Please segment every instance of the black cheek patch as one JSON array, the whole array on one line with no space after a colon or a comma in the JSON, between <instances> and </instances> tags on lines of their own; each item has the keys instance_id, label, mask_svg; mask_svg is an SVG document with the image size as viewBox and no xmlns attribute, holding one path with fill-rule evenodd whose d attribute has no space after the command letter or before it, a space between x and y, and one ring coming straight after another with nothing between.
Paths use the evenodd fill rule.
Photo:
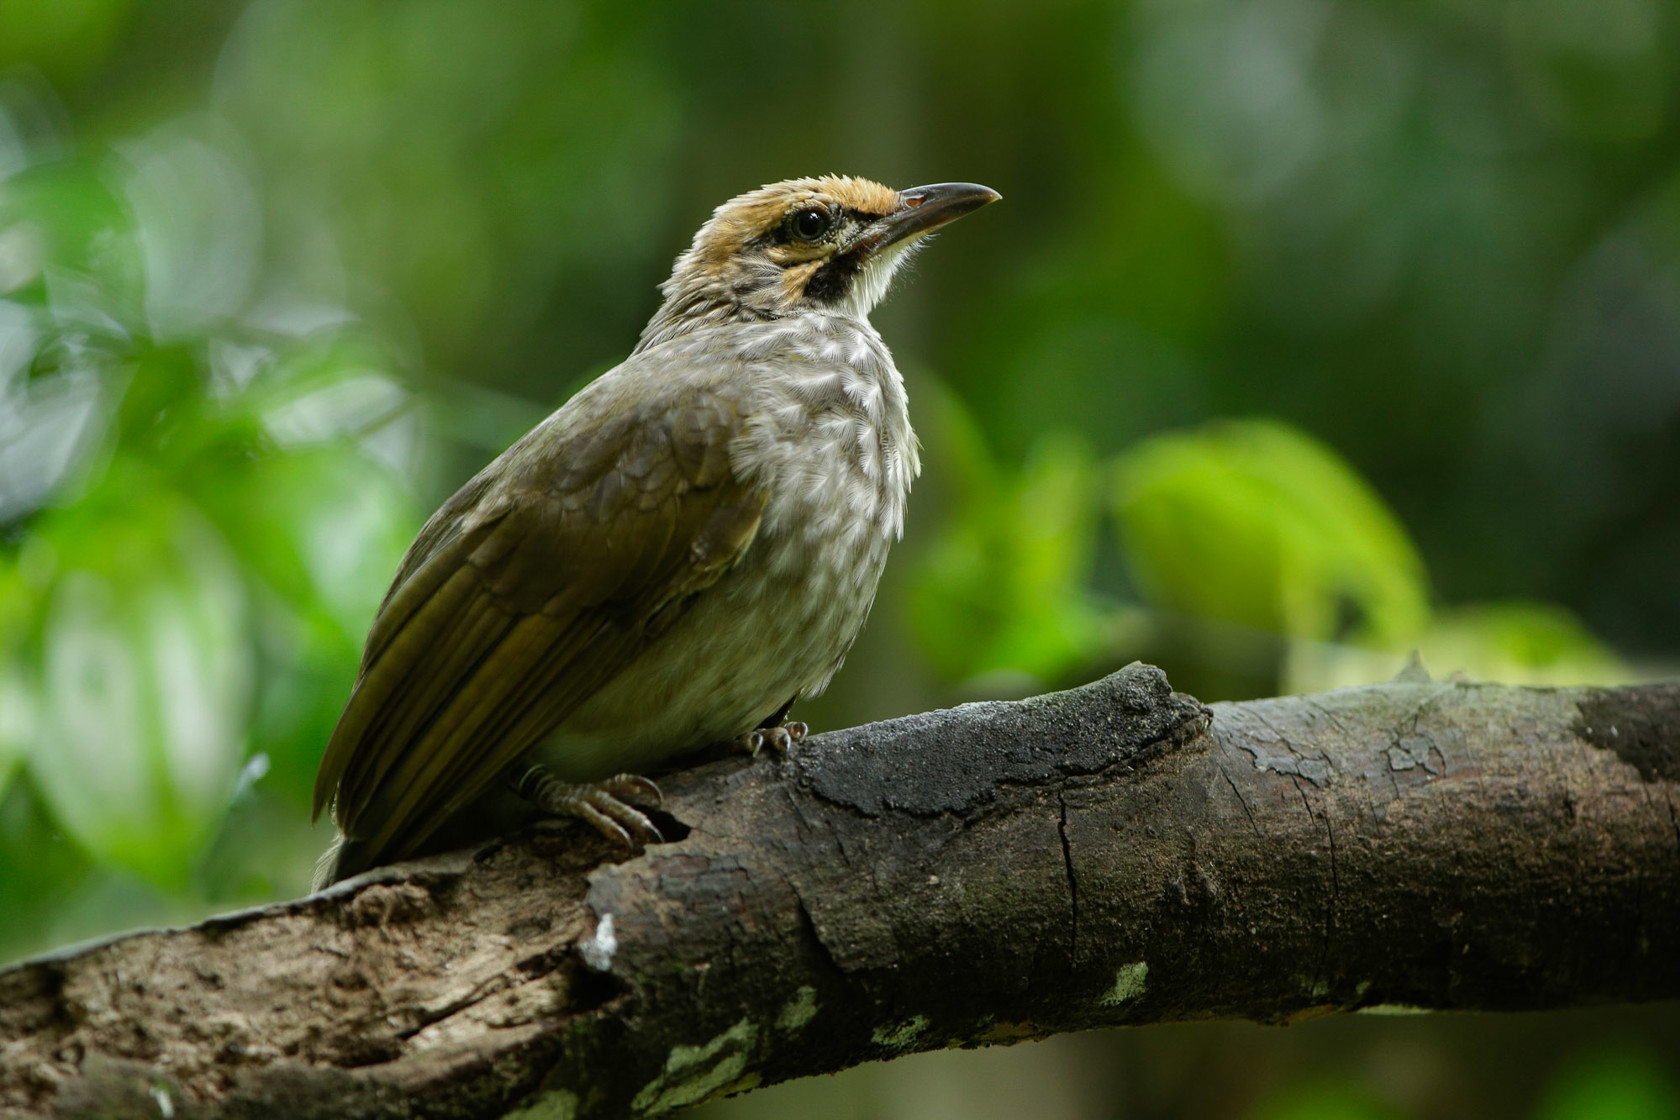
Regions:
<instances>
[{"instance_id":1,"label":"black cheek patch","mask_svg":"<svg viewBox=\"0 0 1680 1120\"><path fill-rule=\"evenodd\" d=\"M815 271L806 284L805 293L807 298L819 303L834 304L842 300L849 291L854 280L864 266L865 255L855 251L834 257Z\"/></svg>"}]
</instances>

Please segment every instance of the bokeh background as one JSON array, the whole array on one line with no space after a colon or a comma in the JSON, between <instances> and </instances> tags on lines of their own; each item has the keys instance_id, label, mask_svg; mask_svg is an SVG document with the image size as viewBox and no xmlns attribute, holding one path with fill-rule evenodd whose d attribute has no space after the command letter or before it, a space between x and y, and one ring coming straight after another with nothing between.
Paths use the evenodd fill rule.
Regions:
<instances>
[{"instance_id":1,"label":"bokeh background","mask_svg":"<svg viewBox=\"0 0 1680 1120\"><path fill-rule=\"evenodd\" d=\"M908 377L927 466L871 624L829 695L800 713L824 728L984 696L1027 695L1146 658L1207 701L1388 678L1417 650L1434 673L1536 683L1609 682L1675 674L1680 651L1680 10L1663 0L1130 0L582 3L577 0L0 0L0 961L98 934L301 893L326 835L308 824L308 787L386 581L423 516L468 475L633 344L671 259L716 203L768 180L836 170L903 186L958 178L990 184L1006 199L945 234L875 317ZM1664 1117L1680 1115L1680 1012L1656 1006L1540 1016L1333 1019L1289 1029L1201 1023L914 1058L705 1107L706 1117Z\"/></svg>"}]
</instances>

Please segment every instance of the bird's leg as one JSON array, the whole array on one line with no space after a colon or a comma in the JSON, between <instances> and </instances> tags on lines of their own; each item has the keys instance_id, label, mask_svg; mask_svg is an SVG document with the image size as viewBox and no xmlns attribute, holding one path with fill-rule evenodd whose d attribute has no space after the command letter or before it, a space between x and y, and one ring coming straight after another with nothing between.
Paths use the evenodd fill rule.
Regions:
<instances>
[{"instance_id":1,"label":"bird's leg","mask_svg":"<svg viewBox=\"0 0 1680 1120\"><path fill-rule=\"evenodd\" d=\"M808 725L799 721L789 721L785 719L797 697L790 699L755 729L737 737L730 743L736 751L756 757L766 746L779 755L785 755L793 743L803 739L809 732Z\"/></svg>"},{"instance_id":2,"label":"bird's leg","mask_svg":"<svg viewBox=\"0 0 1680 1120\"><path fill-rule=\"evenodd\" d=\"M543 811L552 814L578 817L588 822L609 839L631 847L638 843L660 843L664 838L649 818L628 802L636 801L657 806L664 800L658 785L644 777L623 773L595 783L567 783L539 764L530 764L521 770L517 768L509 773L512 787L517 794Z\"/></svg>"}]
</instances>

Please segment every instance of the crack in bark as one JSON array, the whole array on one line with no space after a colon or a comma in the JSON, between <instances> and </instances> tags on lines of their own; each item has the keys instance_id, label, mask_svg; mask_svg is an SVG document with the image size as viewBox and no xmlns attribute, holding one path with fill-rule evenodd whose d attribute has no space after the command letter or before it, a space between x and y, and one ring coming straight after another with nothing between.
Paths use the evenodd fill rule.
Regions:
<instances>
[{"instance_id":1,"label":"crack in bark","mask_svg":"<svg viewBox=\"0 0 1680 1120\"><path fill-rule=\"evenodd\" d=\"M1680 851L1680 814L1677 814L1673 796L1672 789L1665 789L1665 795L1671 827L1676 843L1676 848Z\"/></svg>"},{"instance_id":2,"label":"crack in bark","mask_svg":"<svg viewBox=\"0 0 1680 1120\"><path fill-rule=\"evenodd\" d=\"M1299 775L1290 776L1310 820L1323 826L1327 840L1330 876L1330 897L1326 903L1320 956L1315 978L1322 981L1328 978L1327 964L1330 955L1335 925L1334 915L1339 894L1339 886L1336 849L1333 827L1328 810L1321 812L1313 808Z\"/></svg>"},{"instance_id":3,"label":"crack in bark","mask_svg":"<svg viewBox=\"0 0 1680 1120\"><path fill-rule=\"evenodd\" d=\"M1327 811L1322 816L1328 842L1331 882L1331 892L1325 918L1324 946L1319 969L1320 977L1327 980L1336 926L1336 914L1340 899L1340 893L1337 854L1333 824L1330 816Z\"/></svg>"},{"instance_id":4,"label":"crack in bark","mask_svg":"<svg viewBox=\"0 0 1680 1120\"><path fill-rule=\"evenodd\" d=\"M1251 807L1227 769L1221 764L1219 768L1221 774L1234 793L1256 835L1260 835L1260 830Z\"/></svg>"},{"instance_id":5,"label":"crack in bark","mask_svg":"<svg viewBox=\"0 0 1680 1120\"><path fill-rule=\"evenodd\" d=\"M1288 774L1299 796L1304 809L1308 816L1309 820L1316 822L1319 818L1314 810L1302 784L1302 777L1298 774Z\"/></svg>"},{"instance_id":6,"label":"crack in bark","mask_svg":"<svg viewBox=\"0 0 1680 1120\"><path fill-rule=\"evenodd\" d=\"M818 951L817 956L822 960L838 975L843 975L845 970L820 932L809 904L796 884L789 884L795 896L801 926Z\"/></svg>"},{"instance_id":7,"label":"crack in bark","mask_svg":"<svg viewBox=\"0 0 1680 1120\"><path fill-rule=\"evenodd\" d=\"M1324 705L1310 698L1303 698L1307 707L1328 719L1337 732L1344 735L1348 733L1348 729L1334 712Z\"/></svg>"},{"instance_id":8,"label":"crack in bark","mask_svg":"<svg viewBox=\"0 0 1680 1120\"><path fill-rule=\"evenodd\" d=\"M1067 809L1065 796L1058 793L1060 809L1058 828L1069 895L1071 913L1068 957L1070 965L1076 964L1079 921L1079 901L1077 880L1071 854L1071 847L1067 832Z\"/></svg>"}]
</instances>

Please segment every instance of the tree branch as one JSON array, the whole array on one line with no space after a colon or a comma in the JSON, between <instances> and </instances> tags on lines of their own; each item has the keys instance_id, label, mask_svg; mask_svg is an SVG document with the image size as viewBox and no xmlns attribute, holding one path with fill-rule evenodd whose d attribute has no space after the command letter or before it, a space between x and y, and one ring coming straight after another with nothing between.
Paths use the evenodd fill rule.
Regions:
<instances>
[{"instance_id":1,"label":"tree branch","mask_svg":"<svg viewBox=\"0 0 1680 1120\"><path fill-rule=\"evenodd\" d=\"M313 897L65 951L0 972L0 1114L346 1117L653 1115L715 1095L927 1048L1009 1042L1090 1027L1218 1016L1286 1022L1340 1010L1545 1008L1680 996L1680 684L1592 691L1402 682L1316 695L1206 707L1169 689L1159 670L1136 665L1083 688L1021 702L971 705L810 738L787 759L726 760L670 777L666 842L630 858L568 824L466 853L372 873Z\"/></svg>"}]
</instances>

